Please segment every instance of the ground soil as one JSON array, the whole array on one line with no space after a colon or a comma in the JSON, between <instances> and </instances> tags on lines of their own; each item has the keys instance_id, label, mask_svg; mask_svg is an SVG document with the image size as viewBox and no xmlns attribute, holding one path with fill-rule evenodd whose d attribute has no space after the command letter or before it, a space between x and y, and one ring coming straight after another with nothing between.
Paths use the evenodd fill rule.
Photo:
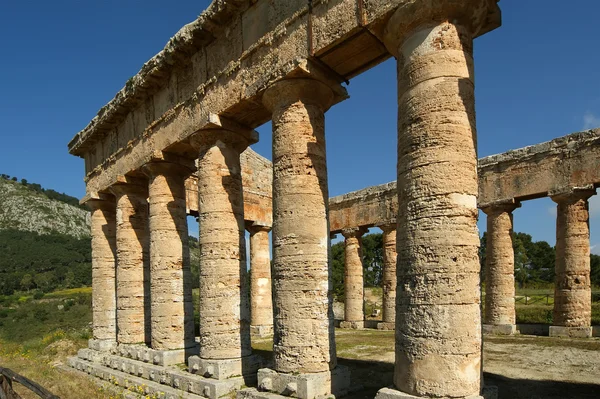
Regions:
<instances>
[{"instance_id":1,"label":"ground soil","mask_svg":"<svg viewBox=\"0 0 600 399\"><path fill-rule=\"evenodd\" d=\"M600 339L567 339L527 336L505 337L490 336L485 338L484 349L484 380L487 385L496 385L499 390L499 399L575 399L600 398ZM350 396L351 399L373 398L379 388L392 385L394 356L394 332L367 330L358 331L337 330L336 335L338 362L351 368L354 391ZM270 340L256 340L253 344L261 354L269 355Z\"/></svg>"}]
</instances>

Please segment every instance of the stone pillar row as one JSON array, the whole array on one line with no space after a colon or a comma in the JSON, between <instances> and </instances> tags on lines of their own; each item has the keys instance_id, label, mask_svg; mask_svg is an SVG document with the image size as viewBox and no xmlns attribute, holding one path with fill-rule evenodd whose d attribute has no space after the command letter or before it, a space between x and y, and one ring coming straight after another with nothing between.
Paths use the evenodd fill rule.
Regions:
<instances>
[{"instance_id":1,"label":"stone pillar row","mask_svg":"<svg viewBox=\"0 0 600 399\"><path fill-rule=\"evenodd\" d=\"M382 318L382 322L378 324L378 329L387 330L395 330L396 308L396 288L397 284L396 269L397 256L396 247L396 231L397 227L395 223L391 223L378 226L383 232L382 236L383 246L383 274L382 283L383 289Z\"/></svg>"}]
</instances>

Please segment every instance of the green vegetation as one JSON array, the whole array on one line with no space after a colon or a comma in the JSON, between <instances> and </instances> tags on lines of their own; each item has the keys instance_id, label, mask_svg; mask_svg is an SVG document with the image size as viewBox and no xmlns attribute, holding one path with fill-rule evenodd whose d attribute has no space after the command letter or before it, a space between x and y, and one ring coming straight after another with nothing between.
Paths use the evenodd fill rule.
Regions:
<instances>
[{"instance_id":1,"label":"green vegetation","mask_svg":"<svg viewBox=\"0 0 600 399\"><path fill-rule=\"evenodd\" d=\"M555 249L544 241L533 241L531 235L523 233L514 233L513 240L513 246L515 253L515 281L525 296L546 295L553 295L555 265ZM364 235L362 249L363 253L364 281L365 287L381 287L383 258L382 247L382 233ZM332 245L332 274L334 297L339 301L343 301L344 295L344 241ZM600 287L600 255L591 254L591 281L593 286ZM485 232L481 239L480 256L482 275L482 280L484 279L487 235ZM594 294L594 302L600 302L600 294Z\"/></svg>"},{"instance_id":2,"label":"green vegetation","mask_svg":"<svg viewBox=\"0 0 600 399\"><path fill-rule=\"evenodd\" d=\"M16 291L22 291L30 293L35 290L48 292L61 288L73 288L91 285L91 238L78 239L71 236L57 233L41 234L33 232L9 229L0 231L0 286L0 295L11 295Z\"/></svg>"}]
</instances>

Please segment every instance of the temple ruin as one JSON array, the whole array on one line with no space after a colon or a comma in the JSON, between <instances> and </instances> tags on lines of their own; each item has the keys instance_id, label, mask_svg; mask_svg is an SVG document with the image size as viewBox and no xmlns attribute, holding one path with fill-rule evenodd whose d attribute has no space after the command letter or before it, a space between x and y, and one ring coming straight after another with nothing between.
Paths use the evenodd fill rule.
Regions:
<instances>
[{"instance_id":1,"label":"temple ruin","mask_svg":"<svg viewBox=\"0 0 600 399\"><path fill-rule=\"evenodd\" d=\"M597 169L584 162L586 150L596 151L598 131L581 134L583 138L519 150L509 156L487 157L477 165L472 40L500 26L500 11L495 0L442 1L408 0L345 0L327 1L215 0L198 19L180 30L159 54L152 58L69 144L69 152L85 159L86 202L92 211L93 291L93 339L69 365L102 379L172 398L216 398L235 393L238 398L296 397L306 399L344 396L352 386L349 369L337 364L329 264L330 233L342 233L346 239L346 327L363 328L360 240L367 227L379 226L384 232L386 269L382 329L396 329L396 360L393 387L380 389L379 399L421 397L492 398L497 392L483 384L477 216L479 205L489 216L490 234L497 239L489 250L488 311L485 322L503 331L514 332L509 252L506 242L511 226L510 212L521 201L549 194L558 204L558 263L557 304L555 334L589 335L589 313L585 297L589 290L589 242L586 201L595 186ZM348 96L341 84L393 56L398 60L398 182L329 200L324 125L325 111ZM192 303L187 215L198 217L200 249L200 304ZM271 119L273 128L273 164L248 149L259 137L253 129ZM272 361L267 363L251 352L251 334L274 334ZM561 159L561 181L548 177L545 184L523 168L535 167L539 174L557 172L555 159ZM246 265L245 230L250 231L251 278ZM196 337L193 321L193 308L199 305L200 331ZM272 235L272 267L269 255L269 230Z\"/></svg>"}]
</instances>

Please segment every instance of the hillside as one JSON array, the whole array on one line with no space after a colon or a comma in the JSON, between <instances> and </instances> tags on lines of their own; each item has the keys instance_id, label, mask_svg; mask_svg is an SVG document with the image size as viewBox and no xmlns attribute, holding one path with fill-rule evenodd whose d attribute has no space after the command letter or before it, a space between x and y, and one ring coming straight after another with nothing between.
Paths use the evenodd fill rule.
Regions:
<instances>
[{"instance_id":1,"label":"hillside","mask_svg":"<svg viewBox=\"0 0 600 399\"><path fill-rule=\"evenodd\" d=\"M89 237L89 213L83 209L58 200L50 199L45 193L34 190L31 186L0 177L0 230L10 229L33 232L41 234L57 233L69 235L78 238Z\"/></svg>"}]
</instances>

